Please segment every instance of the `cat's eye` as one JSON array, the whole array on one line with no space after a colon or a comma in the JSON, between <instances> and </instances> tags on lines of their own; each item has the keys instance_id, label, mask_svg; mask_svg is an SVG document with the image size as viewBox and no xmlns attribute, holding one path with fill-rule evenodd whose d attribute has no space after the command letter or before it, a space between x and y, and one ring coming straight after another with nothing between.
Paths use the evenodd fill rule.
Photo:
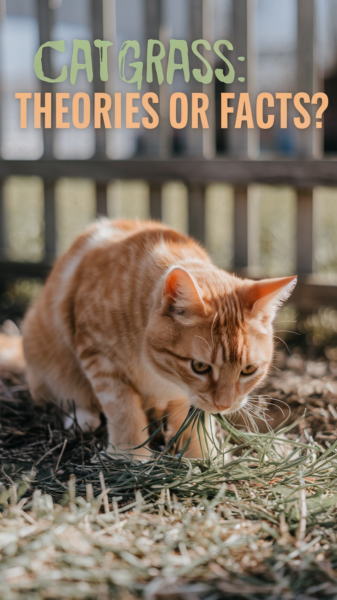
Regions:
<instances>
[{"instance_id":1,"label":"cat's eye","mask_svg":"<svg viewBox=\"0 0 337 600\"><path fill-rule=\"evenodd\" d=\"M208 374L211 370L211 366L206 363L196 360L192 360L191 363L192 370L197 374L202 375Z\"/></svg>"},{"instance_id":2,"label":"cat's eye","mask_svg":"<svg viewBox=\"0 0 337 600\"><path fill-rule=\"evenodd\" d=\"M241 375L246 376L252 375L252 374L256 372L257 368L255 365L247 365L243 370L242 368Z\"/></svg>"}]
</instances>

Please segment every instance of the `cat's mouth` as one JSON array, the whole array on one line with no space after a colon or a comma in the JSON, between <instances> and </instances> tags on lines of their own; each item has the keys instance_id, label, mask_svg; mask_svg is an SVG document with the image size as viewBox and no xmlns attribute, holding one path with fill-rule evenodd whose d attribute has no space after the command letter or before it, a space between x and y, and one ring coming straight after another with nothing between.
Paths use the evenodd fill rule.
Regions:
<instances>
[{"instance_id":1,"label":"cat's mouth","mask_svg":"<svg viewBox=\"0 0 337 600\"><path fill-rule=\"evenodd\" d=\"M229 415L234 413L242 409L245 405L248 399L246 396L243 398L239 399L233 403L234 404L229 407L225 408L224 409L220 411L222 415Z\"/></svg>"},{"instance_id":2,"label":"cat's mouth","mask_svg":"<svg viewBox=\"0 0 337 600\"><path fill-rule=\"evenodd\" d=\"M227 407L217 406L217 405L210 407L209 403L204 400L196 397L192 403L195 407L200 409L205 412L213 414L230 415L240 410L244 407L248 400L247 396L237 399L231 406Z\"/></svg>"},{"instance_id":3,"label":"cat's mouth","mask_svg":"<svg viewBox=\"0 0 337 600\"><path fill-rule=\"evenodd\" d=\"M232 406L229 407L224 409L221 413L223 415L230 415L240 410L244 407L248 400L247 396L244 397L239 399L234 402Z\"/></svg>"}]
</instances>

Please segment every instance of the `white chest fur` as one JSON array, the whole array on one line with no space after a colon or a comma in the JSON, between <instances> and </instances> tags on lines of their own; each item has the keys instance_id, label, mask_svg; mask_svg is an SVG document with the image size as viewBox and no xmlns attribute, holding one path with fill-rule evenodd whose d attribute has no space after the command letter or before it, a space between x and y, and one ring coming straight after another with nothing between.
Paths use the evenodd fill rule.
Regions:
<instances>
[{"instance_id":1,"label":"white chest fur","mask_svg":"<svg viewBox=\"0 0 337 600\"><path fill-rule=\"evenodd\" d=\"M179 400L188 401L186 392L179 386L167 379L161 376L145 361L143 360L141 368L138 367L137 371L134 371L133 383L141 395L143 407L145 409L155 408L165 409L169 402Z\"/></svg>"}]
</instances>

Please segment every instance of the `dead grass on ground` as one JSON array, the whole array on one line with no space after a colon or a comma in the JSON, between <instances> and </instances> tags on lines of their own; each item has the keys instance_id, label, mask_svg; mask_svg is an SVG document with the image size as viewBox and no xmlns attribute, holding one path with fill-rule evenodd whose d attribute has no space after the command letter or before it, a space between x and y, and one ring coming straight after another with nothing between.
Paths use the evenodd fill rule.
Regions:
<instances>
[{"instance_id":1,"label":"dead grass on ground","mask_svg":"<svg viewBox=\"0 0 337 600\"><path fill-rule=\"evenodd\" d=\"M0 393L1 426L0 433L1 486L0 495L0 597L7 600L119 598L126 600L136 597L179 600L230 598L268 599L287 598L337 598L337 372L334 361L307 361L299 355L288 358L279 352L273 373L254 403L261 410L268 402L267 425L280 428L273 435L264 421L258 422L265 433L247 432L244 419L238 418L234 426L226 421L221 422L220 449L217 459L199 461L155 453L149 463L132 463L125 457L112 458L104 451L104 425L94 433L83 434L75 422L70 430L64 431L61 412L50 404L45 411L31 403L24 382L13 374L3 378ZM288 413L287 404L292 408L287 422L281 425Z\"/></svg>"}]
</instances>

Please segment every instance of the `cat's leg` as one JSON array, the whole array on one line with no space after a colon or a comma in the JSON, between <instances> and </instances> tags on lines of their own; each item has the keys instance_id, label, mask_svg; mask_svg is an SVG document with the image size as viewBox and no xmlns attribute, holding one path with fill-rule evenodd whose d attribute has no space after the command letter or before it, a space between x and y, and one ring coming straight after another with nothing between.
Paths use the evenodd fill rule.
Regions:
<instances>
[{"instance_id":1,"label":"cat's leg","mask_svg":"<svg viewBox=\"0 0 337 600\"><path fill-rule=\"evenodd\" d=\"M88 381L84 379L83 374L73 369L70 377L63 371L59 377L57 377L54 369L55 382L51 381L51 377L49 375L49 385L46 383L40 370L27 364L26 373L27 383L33 399L37 403L43 405L47 402L51 401L61 405L64 411L64 425L66 429L70 428L74 423L75 419L75 415L73 411L73 403L75 403L76 421L80 428L84 431L89 429L94 430L101 424L99 409L95 404L91 387ZM57 382L58 378L62 383L62 389ZM44 376L48 377L47 372Z\"/></svg>"},{"instance_id":2,"label":"cat's leg","mask_svg":"<svg viewBox=\"0 0 337 600\"><path fill-rule=\"evenodd\" d=\"M167 442L173 438L182 425L187 416L188 412L190 408L190 404L184 400L177 400L169 402L166 413L167 412L168 419L166 435L167 435ZM183 433L180 438L178 443L177 450L178 454L183 449L189 438L191 435L191 441L184 455L188 457L198 458L202 457L202 451L201 449L196 425L192 428L191 424Z\"/></svg>"},{"instance_id":3,"label":"cat's leg","mask_svg":"<svg viewBox=\"0 0 337 600\"><path fill-rule=\"evenodd\" d=\"M27 382L31 395L33 399L37 404L44 405L51 397L50 391L36 369L32 368L27 364L26 371L26 378Z\"/></svg>"},{"instance_id":4,"label":"cat's leg","mask_svg":"<svg viewBox=\"0 0 337 600\"><path fill-rule=\"evenodd\" d=\"M142 408L141 399L139 395L126 378L109 360L101 356L88 356L89 352L83 352L84 356L81 360L85 373L102 408L107 420L109 452L125 452L134 456L151 457L151 451L146 448L133 449L145 442L148 437L148 424L145 413Z\"/></svg>"},{"instance_id":5,"label":"cat's leg","mask_svg":"<svg viewBox=\"0 0 337 600\"><path fill-rule=\"evenodd\" d=\"M121 381L112 380L108 380L93 388L101 404L107 420L109 446L109 451L117 452L122 451L135 456L147 457L151 457L151 451L144 447L134 451L134 448L144 443L149 438L148 429L148 423L141 404L141 398L130 385Z\"/></svg>"},{"instance_id":6,"label":"cat's leg","mask_svg":"<svg viewBox=\"0 0 337 600\"><path fill-rule=\"evenodd\" d=\"M99 427L101 423L100 417L99 415L88 410L86 408L76 407L76 422L82 431L92 430L93 431ZM75 414L72 413L65 417L64 421L64 425L65 429L71 428L75 421Z\"/></svg>"},{"instance_id":7,"label":"cat's leg","mask_svg":"<svg viewBox=\"0 0 337 600\"><path fill-rule=\"evenodd\" d=\"M195 423L193 429L191 424L183 433L178 443L177 451L178 453L183 450L190 436L191 440L184 454L188 458L201 458L209 453L213 456L214 452L214 448L209 438L209 436L212 440L211 426L211 415L205 413L205 427L209 435L206 441L202 426L199 427L200 439L199 438L197 422ZM168 422L167 429L167 442L175 435L182 425L188 413L190 406L191 405L184 400L177 400L169 402L167 409Z\"/></svg>"}]
</instances>

